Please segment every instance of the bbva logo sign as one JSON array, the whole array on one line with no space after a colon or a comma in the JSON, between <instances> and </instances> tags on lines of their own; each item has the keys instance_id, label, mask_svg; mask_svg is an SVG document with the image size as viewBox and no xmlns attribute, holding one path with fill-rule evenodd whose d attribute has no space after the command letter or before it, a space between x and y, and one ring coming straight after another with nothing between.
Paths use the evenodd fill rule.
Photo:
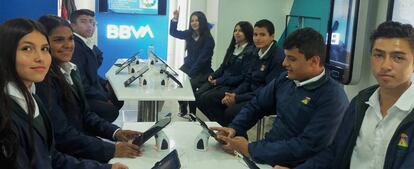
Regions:
<instances>
[{"instance_id":1,"label":"bbva logo sign","mask_svg":"<svg viewBox=\"0 0 414 169\"><path fill-rule=\"evenodd\" d=\"M144 38L145 36L149 36L150 38L154 38L154 35L149 25L141 26L137 29L132 25L114 25L111 24L107 25L107 38L110 39L127 39L136 38L134 39Z\"/></svg>"}]
</instances>

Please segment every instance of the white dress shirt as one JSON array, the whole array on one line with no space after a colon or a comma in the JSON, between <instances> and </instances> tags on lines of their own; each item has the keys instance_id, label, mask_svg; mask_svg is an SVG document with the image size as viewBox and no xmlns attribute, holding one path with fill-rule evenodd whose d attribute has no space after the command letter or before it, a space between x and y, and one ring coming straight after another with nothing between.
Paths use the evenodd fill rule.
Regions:
<instances>
[{"instance_id":1,"label":"white dress shirt","mask_svg":"<svg viewBox=\"0 0 414 169\"><path fill-rule=\"evenodd\" d=\"M238 55L242 52L243 52L243 51L248 44L248 42L247 42L242 45L240 45L236 44L233 52L233 55L237 56Z\"/></svg>"},{"instance_id":2,"label":"white dress shirt","mask_svg":"<svg viewBox=\"0 0 414 169\"><path fill-rule=\"evenodd\" d=\"M353 169L382 169L384 165L387 148L390 141L398 126L409 113L413 110L414 104L414 88L412 84L400 97L394 105L389 108L385 117L383 117L380 110L379 93L379 88L375 91L366 103L369 106L364 117L357 141L353 151L350 168Z\"/></svg>"},{"instance_id":3,"label":"white dress shirt","mask_svg":"<svg viewBox=\"0 0 414 169\"><path fill-rule=\"evenodd\" d=\"M92 40L93 39L88 38L88 39L83 37L83 36L80 35L74 32L73 34L80 38L92 51L94 44Z\"/></svg>"},{"instance_id":4,"label":"white dress shirt","mask_svg":"<svg viewBox=\"0 0 414 169\"><path fill-rule=\"evenodd\" d=\"M274 42L272 42L266 50L265 52L262 52L261 48L258 52L259 58L262 59L268 52L272 46Z\"/></svg>"},{"instance_id":5,"label":"white dress shirt","mask_svg":"<svg viewBox=\"0 0 414 169\"><path fill-rule=\"evenodd\" d=\"M301 82L297 80L294 80L294 83L296 84L296 88L297 87L303 86L310 83L315 82L317 81L325 75L325 69L323 69L322 73L321 73L318 75L312 78Z\"/></svg>"},{"instance_id":6,"label":"white dress shirt","mask_svg":"<svg viewBox=\"0 0 414 169\"><path fill-rule=\"evenodd\" d=\"M9 82L7 85L7 89L6 89L11 98L18 103L20 107L28 114L28 107L25 98L23 94L14 83ZM30 95L34 102L35 108L34 117L36 117L40 114L38 105L32 95ZM32 94L36 93L35 92L35 84L33 83L29 92Z\"/></svg>"},{"instance_id":7,"label":"white dress shirt","mask_svg":"<svg viewBox=\"0 0 414 169\"><path fill-rule=\"evenodd\" d=\"M71 85L73 85L73 81L71 77L71 74L72 70L76 70L77 69L76 65L70 62L66 62L62 64L60 68L61 71L65 77L66 81Z\"/></svg>"}]
</instances>

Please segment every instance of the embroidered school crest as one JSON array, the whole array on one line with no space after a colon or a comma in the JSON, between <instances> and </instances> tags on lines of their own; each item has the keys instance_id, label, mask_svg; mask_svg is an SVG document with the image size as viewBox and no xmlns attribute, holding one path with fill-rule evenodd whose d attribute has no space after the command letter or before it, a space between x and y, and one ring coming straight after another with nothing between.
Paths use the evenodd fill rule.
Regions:
<instances>
[{"instance_id":1,"label":"embroidered school crest","mask_svg":"<svg viewBox=\"0 0 414 169\"><path fill-rule=\"evenodd\" d=\"M304 97L304 98L301 102L306 105L308 105L311 100L311 98L309 97Z\"/></svg>"},{"instance_id":2,"label":"embroidered school crest","mask_svg":"<svg viewBox=\"0 0 414 169\"><path fill-rule=\"evenodd\" d=\"M403 133L401 133L400 138L400 140L398 144L399 147L408 148L408 138L407 134Z\"/></svg>"},{"instance_id":3,"label":"embroidered school crest","mask_svg":"<svg viewBox=\"0 0 414 169\"><path fill-rule=\"evenodd\" d=\"M261 64L260 71L264 71L266 67L267 66L263 64L262 66Z\"/></svg>"}]
</instances>

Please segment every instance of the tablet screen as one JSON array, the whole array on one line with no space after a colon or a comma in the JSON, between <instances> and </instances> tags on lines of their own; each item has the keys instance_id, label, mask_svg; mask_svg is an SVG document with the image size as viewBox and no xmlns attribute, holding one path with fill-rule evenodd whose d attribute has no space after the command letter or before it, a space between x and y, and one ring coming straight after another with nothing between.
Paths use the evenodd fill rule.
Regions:
<instances>
[{"instance_id":1,"label":"tablet screen","mask_svg":"<svg viewBox=\"0 0 414 169\"><path fill-rule=\"evenodd\" d=\"M155 123L152 127L145 131L142 135L135 138L132 143L136 145L141 146L143 144L152 137L160 131L170 123L171 119L172 118L164 118Z\"/></svg>"},{"instance_id":2,"label":"tablet screen","mask_svg":"<svg viewBox=\"0 0 414 169\"><path fill-rule=\"evenodd\" d=\"M207 125L206 126L205 122L200 119L196 116L190 113L190 115L192 119L196 119L204 129L206 129L210 135L210 136L215 137L217 136L215 132L213 130L209 129Z\"/></svg>"},{"instance_id":3,"label":"tablet screen","mask_svg":"<svg viewBox=\"0 0 414 169\"><path fill-rule=\"evenodd\" d=\"M156 163L152 169L179 169L181 166L177 151L175 149L166 156L160 161Z\"/></svg>"}]
</instances>

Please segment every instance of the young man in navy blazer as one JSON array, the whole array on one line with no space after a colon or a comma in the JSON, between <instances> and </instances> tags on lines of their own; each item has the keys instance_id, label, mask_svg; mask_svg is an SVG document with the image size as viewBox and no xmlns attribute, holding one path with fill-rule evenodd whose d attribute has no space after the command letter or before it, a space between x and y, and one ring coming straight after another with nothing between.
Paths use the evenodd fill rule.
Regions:
<instances>
[{"instance_id":1,"label":"young man in navy blazer","mask_svg":"<svg viewBox=\"0 0 414 169\"><path fill-rule=\"evenodd\" d=\"M285 58L283 64L287 71L283 73L267 85L244 107L227 128L212 128L218 131L218 140L224 142L223 149L231 153L237 151L259 163L265 163L273 166L278 165L294 167L315 155L328 146L331 142L342 118L345 110L348 105L348 100L342 87L333 79L329 76L329 72L324 68L325 58L325 43L321 34L310 28L303 28L295 31L288 36L284 42L283 46L285 54ZM256 124L257 121L268 114L277 114L272 129L266 134L264 139L249 143L244 137L237 136L244 133Z\"/></svg>"},{"instance_id":2,"label":"young man in navy blazer","mask_svg":"<svg viewBox=\"0 0 414 169\"><path fill-rule=\"evenodd\" d=\"M414 87L411 80L412 73L414 72L414 28L408 24L402 24L398 22L391 21L380 24L371 36L371 70L378 84L363 90L352 100L344 116L342 123L332 144L322 152L302 165L297 168L340 169L364 169L368 168L383 169L410 169L414 168L414 99Z\"/></svg>"},{"instance_id":3,"label":"young man in navy blazer","mask_svg":"<svg viewBox=\"0 0 414 169\"><path fill-rule=\"evenodd\" d=\"M81 76L82 82L88 102L92 111L96 113L104 119L112 123L119 116L119 109L123 106L123 102L118 101L113 92L112 88L109 84L108 81L99 76L97 72L103 60L102 53L99 48L88 41L88 38L92 37L95 31L96 23L95 18L95 14L93 11L86 9L80 9L72 13L70 17L71 25L73 29L74 33L75 48L72 60L70 61L76 64Z\"/></svg>"}]
</instances>

